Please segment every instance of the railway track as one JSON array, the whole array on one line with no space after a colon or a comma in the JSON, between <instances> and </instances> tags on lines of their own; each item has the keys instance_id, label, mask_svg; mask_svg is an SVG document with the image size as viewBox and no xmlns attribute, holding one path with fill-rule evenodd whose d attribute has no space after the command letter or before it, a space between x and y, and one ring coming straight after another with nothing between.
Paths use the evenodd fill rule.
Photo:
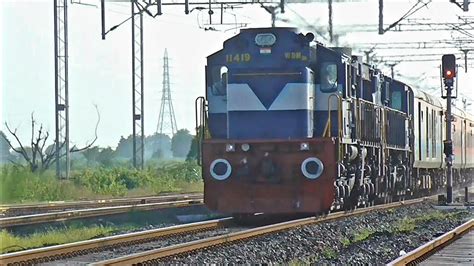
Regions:
<instances>
[{"instance_id":1,"label":"railway track","mask_svg":"<svg viewBox=\"0 0 474 266\"><path fill-rule=\"evenodd\" d=\"M448 246L465 234L471 231L474 227L474 219L471 219L463 224L448 232L419 247L412 251L387 264L393 266L406 265L416 265L420 263L425 260L438 251ZM472 255L472 250L469 250L470 254ZM459 255L464 256L461 254L456 254Z\"/></svg>"},{"instance_id":2,"label":"railway track","mask_svg":"<svg viewBox=\"0 0 474 266\"><path fill-rule=\"evenodd\" d=\"M350 212L339 212L330 214L326 216L317 217L317 216L279 223L237 232L175 245L162 248L116 258L97 262L92 265L127 265L143 263L152 263L157 262L161 259L172 256L177 256L202 249L210 248L214 246L225 245L233 243L237 241L244 241L247 239L291 229L302 226L336 220L366 213L377 210L384 210L423 202L426 199L414 199L403 202L399 202L360 209Z\"/></svg>"},{"instance_id":3,"label":"railway track","mask_svg":"<svg viewBox=\"0 0 474 266\"><path fill-rule=\"evenodd\" d=\"M294 228L306 225L336 220L352 216L365 214L372 211L388 209L422 202L425 199L417 199L361 209L346 213L340 212L318 217L311 217L280 223L249 229L245 228L229 233L224 233L211 237L205 237L200 239L177 244L165 245L151 250L95 262L96 265L116 265L141 263L145 262L154 261L170 256L174 256L214 246L224 245L239 241ZM181 234L187 234L198 231L211 230L228 225L232 219L222 219L218 220L177 226L136 233L121 235L49 247L17 252L0 256L0 264L23 263L35 263L64 258L93 251L95 250L108 248L126 243L135 245L138 243L146 242L157 238Z\"/></svg>"},{"instance_id":4,"label":"railway track","mask_svg":"<svg viewBox=\"0 0 474 266\"><path fill-rule=\"evenodd\" d=\"M173 201L183 200L202 199L202 193L190 193L186 194L179 194L155 196L139 197L106 199L75 201L53 201L45 203L31 204L0 204L0 216L7 217L25 215L58 211L63 211L77 209L85 209L116 206L135 205L150 203L168 202Z\"/></svg>"},{"instance_id":5,"label":"railway track","mask_svg":"<svg viewBox=\"0 0 474 266\"><path fill-rule=\"evenodd\" d=\"M180 225L157 229L131 233L101 238L54 246L34 249L6 254L0 256L0 265L19 264L35 264L83 254L90 252L96 252L104 249L116 247L122 245L135 245L141 243L152 241L156 239L185 234L191 234L197 232L209 230L213 230L218 228L227 226L232 220L232 218L223 218L209 221Z\"/></svg>"},{"instance_id":6,"label":"railway track","mask_svg":"<svg viewBox=\"0 0 474 266\"><path fill-rule=\"evenodd\" d=\"M0 228L5 228L23 225L28 225L42 223L62 221L67 220L109 215L129 212L134 211L147 211L166 208L170 208L183 207L197 205L202 205L203 200L201 195L192 195L194 196L176 197L170 199L176 199L174 200L152 203L144 203L128 204L124 206L100 207L101 208L81 209L37 214L16 216L0 218Z\"/></svg>"}]
</instances>

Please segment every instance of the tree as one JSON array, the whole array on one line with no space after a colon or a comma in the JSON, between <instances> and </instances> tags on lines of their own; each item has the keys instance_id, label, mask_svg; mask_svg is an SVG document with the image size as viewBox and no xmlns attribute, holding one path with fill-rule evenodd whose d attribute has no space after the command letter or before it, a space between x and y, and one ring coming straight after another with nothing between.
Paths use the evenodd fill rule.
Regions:
<instances>
[{"instance_id":1,"label":"tree","mask_svg":"<svg viewBox=\"0 0 474 266\"><path fill-rule=\"evenodd\" d=\"M97 162L103 166L104 166L108 167L112 165L114 156L114 151L112 148L108 147L100 150L100 152L97 157Z\"/></svg>"},{"instance_id":2,"label":"tree","mask_svg":"<svg viewBox=\"0 0 474 266\"><path fill-rule=\"evenodd\" d=\"M87 162L87 166L93 166L97 161L97 157L98 157L100 152L100 148L97 146L93 146L95 147L92 147L83 151L82 152L83 156L85 157Z\"/></svg>"},{"instance_id":3,"label":"tree","mask_svg":"<svg viewBox=\"0 0 474 266\"><path fill-rule=\"evenodd\" d=\"M146 137L145 142L145 158L148 159L152 158L159 159L165 158L167 157L171 157L172 154L171 149L171 141L170 137L165 134L155 133L156 134Z\"/></svg>"},{"instance_id":4,"label":"tree","mask_svg":"<svg viewBox=\"0 0 474 266\"><path fill-rule=\"evenodd\" d=\"M45 147L48 141L50 136L48 131L43 128L43 124L39 124L38 130L36 132L37 123L34 118L33 112L31 115L31 134L30 145L28 148L19 138L17 132L19 128L11 129L7 122L4 123L9 132L14 138L19 147L15 147L11 142L10 143L4 134L2 136L8 143L10 148L24 159L31 172L42 172L46 170L55 163L57 159L55 155L56 147L55 140L53 146ZM95 138L83 148L78 148L74 145L68 152L78 152L83 151L91 147L97 139L97 130L100 120L100 114L96 105L95 106L98 118L95 129ZM60 151L64 150L65 143L59 143L59 149ZM65 151L59 155L59 160L66 155Z\"/></svg>"},{"instance_id":5,"label":"tree","mask_svg":"<svg viewBox=\"0 0 474 266\"><path fill-rule=\"evenodd\" d=\"M191 144L190 149L185 160L188 161L198 160L199 163L200 152L201 138L202 126L200 126L197 131L197 133L193 138Z\"/></svg>"},{"instance_id":6,"label":"tree","mask_svg":"<svg viewBox=\"0 0 474 266\"><path fill-rule=\"evenodd\" d=\"M133 139L132 135L130 135L126 138L125 139L122 135L115 151L116 156L119 158L124 159L128 159L132 158L133 154Z\"/></svg>"},{"instance_id":7,"label":"tree","mask_svg":"<svg viewBox=\"0 0 474 266\"><path fill-rule=\"evenodd\" d=\"M171 148L174 157L180 157L182 158L186 157L190 149L191 144L193 137L189 132L187 129L181 129L176 132L171 141Z\"/></svg>"},{"instance_id":8,"label":"tree","mask_svg":"<svg viewBox=\"0 0 474 266\"><path fill-rule=\"evenodd\" d=\"M0 131L0 164L13 160L14 158L10 151L10 141L9 141L4 133L5 132Z\"/></svg>"}]
</instances>

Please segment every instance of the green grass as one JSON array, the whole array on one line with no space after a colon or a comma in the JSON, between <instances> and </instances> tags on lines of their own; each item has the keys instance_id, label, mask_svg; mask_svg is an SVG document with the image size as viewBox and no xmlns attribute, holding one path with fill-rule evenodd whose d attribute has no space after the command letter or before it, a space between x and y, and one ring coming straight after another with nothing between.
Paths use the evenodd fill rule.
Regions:
<instances>
[{"instance_id":1,"label":"green grass","mask_svg":"<svg viewBox=\"0 0 474 266\"><path fill-rule=\"evenodd\" d=\"M116 228L105 226L95 226L87 228L66 228L53 231L49 231L42 233L38 233L23 237L13 235L4 230L0 231L0 253L4 253L48 246L61 244L74 242L111 235L111 234L119 228Z\"/></svg>"},{"instance_id":2,"label":"green grass","mask_svg":"<svg viewBox=\"0 0 474 266\"><path fill-rule=\"evenodd\" d=\"M338 256L337 251L330 247L325 247L327 248L324 248L321 254L323 258L327 259L328 260L335 260Z\"/></svg>"},{"instance_id":3,"label":"green grass","mask_svg":"<svg viewBox=\"0 0 474 266\"><path fill-rule=\"evenodd\" d=\"M354 242L358 242L363 241L367 239L373 234L375 233L375 230L369 228L365 228L361 230L354 235Z\"/></svg>"},{"instance_id":4,"label":"green grass","mask_svg":"<svg viewBox=\"0 0 474 266\"><path fill-rule=\"evenodd\" d=\"M436 211L425 214L412 218L405 218L399 221L395 224L393 228L392 233L409 233L413 231L420 224L435 220L446 220L451 219L457 216L462 214L464 212L447 212Z\"/></svg>"},{"instance_id":5,"label":"green grass","mask_svg":"<svg viewBox=\"0 0 474 266\"><path fill-rule=\"evenodd\" d=\"M345 247L347 247L351 244L351 240L349 240L349 239L345 237L340 240L341 244Z\"/></svg>"},{"instance_id":6,"label":"green grass","mask_svg":"<svg viewBox=\"0 0 474 266\"><path fill-rule=\"evenodd\" d=\"M376 230L369 228L364 228L360 230L355 232L350 238L342 238L340 241L343 246L343 247L347 247L354 243L361 242L369 238L374 234L376 233Z\"/></svg>"},{"instance_id":7,"label":"green grass","mask_svg":"<svg viewBox=\"0 0 474 266\"><path fill-rule=\"evenodd\" d=\"M404 234L409 233L415 230L420 224L424 224L430 221L439 220L445 220L452 219L459 215L462 215L463 211L455 212L449 212L434 211L411 218L405 218L395 222L390 230L390 231L384 233L393 234ZM356 243L364 241L368 239L378 232L377 230L369 228L364 228L357 231L350 236L342 238L340 241L344 248Z\"/></svg>"},{"instance_id":8,"label":"green grass","mask_svg":"<svg viewBox=\"0 0 474 266\"><path fill-rule=\"evenodd\" d=\"M155 195L166 192L203 192L203 186L200 166L192 162L173 162L162 165L150 166L143 170L123 167L105 168L93 168L72 171L70 180L58 180L55 176L53 171L47 171L43 173L32 173L27 168L9 165L0 168L0 204L25 203L76 200L123 197L146 196Z\"/></svg>"}]
</instances>

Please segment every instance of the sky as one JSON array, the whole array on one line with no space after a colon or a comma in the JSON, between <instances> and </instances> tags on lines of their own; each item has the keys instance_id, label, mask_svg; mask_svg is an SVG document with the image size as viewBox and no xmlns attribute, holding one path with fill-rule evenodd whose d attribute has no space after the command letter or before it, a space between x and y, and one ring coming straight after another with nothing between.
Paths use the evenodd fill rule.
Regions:
<instances>
[{"instance_id":1,"label":"sky","mask_svg":"<svg viewBox=\"0 0 474 266\"><path fill-rule=\"evenodd\" d=\"M98 106L101 118L98 130L97 145L115 147L121 136L127 137L132 132L131 97L131 25L129 21L108 34L106 40L101 40L100 9L94 6L75 4L69 4L69 71L70 137L72 145L83 146L94 137L94 128L97 117L94 105ZM195 10L188 15L184 15L184 7L163 7L163 15L156 18L144 16L145 135L150 135L156 131L161 97L163 51L167 48L170 59L170 76L172 96L178 128L185 128L194 133L194 99L204 94L205 84L204 68L207 56L221 49L223 41L238 33L238 29L233 29L242 23L249 27L267 27L271 25L270 15L259 6L254 5L225 11L223 20L231 25L212 25L218 31L204 31L203 26L208 18L207 11ZM0 76L1 130L5 131L4 121L13 128L17 128L21 139L28 142L31 134L30 117L33 112L36 121L54 134L54 55L53 20L53 1L38 0L32 1L0 1L0 52L1 67ZM368 0L343 3L334 2L333 12L335 32L340 35L339 44L357 47L357 43L378 42L423 41L462 37L459 33L445 32L388 32L381 36L374 32L352 32L350 26L354 24L367 24L376 25L378 21L378 0ZM306 25L315 25L325 30L327 26L328 16L327 2L287 5L285 14L278 15L277 26L296 26L306 33L310 28ZM415 63L400 63L395 67L397 79L419 88L437 88L434 94L439 92L439 62L419 62ZM409 18L441 22L457 21L457 16L474 16L474 4L468 13L446 0L435 0ZM412 0L385 0L384 15L385 24L396 21L418 1ZM107 29L130 17L130 3L107 3L106 21ZM466 74L460 72L459 83L460 92L474 100L474 67ZM377 55L427 53L449 53L457 50L423 51L419 49L402 51L376 50ZM98 5L99 0L73 0L79 2ZM220 19L218 9L213 17L214 23ZM329 42L317 34L317 40L325 43ZM390 75L389 68L381 66L385 74Z\"/></svg>"}]
</instances>

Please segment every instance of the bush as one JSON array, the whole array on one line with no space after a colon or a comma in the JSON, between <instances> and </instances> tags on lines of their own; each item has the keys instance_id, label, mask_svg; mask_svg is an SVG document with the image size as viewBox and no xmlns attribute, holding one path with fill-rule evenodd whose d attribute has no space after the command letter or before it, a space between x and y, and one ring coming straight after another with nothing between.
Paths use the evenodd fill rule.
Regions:
<instances>
[{"instance_id":1,"label":"bush","mask_svg":"<svg viewBox=\"0 0 474 266\"><path fill-rule=\"evenodd\" d=\"M77 185L86 187L88 189L98 194L117 196L122 196L126 194L127 188L123 179L120 179L118 174L112 169L99 168L91 170L87 169L73 176Z\"/></svg>"},{"instance_id":2,"label":"bush","mask_svg":"<svg viewBox=\"0 0 474 266\"><path fill-rule=\"evenodd\" d=\"M157 175L165 176L177 181L196 182L201 180L201 167L195 162L186 161L184 162L174 163L162 166L157 169Z\"/></svg>"},{"instance_id":3,"label":"bush","mask_svg":"<svg viewBox=\"0 0 474 266\"><path fill-rule=\"evenodd\" d=\"M32 173L27 168L16 166L3 166L1 170L0 179L0 185L1 189L0 202L4 203L9 202L47 201L53 201L71 199L73 199L73 194L76 190L71 182L65 181L58 181L55 177L52 172L41 173Z\"/></svg>"},{"instance_id":4,"label":"bush","mask_svg":"<svg viewBox=\"0 0 474 266\"><path fill-rule=\"evenodd\" d=\"M139 196L158 194L162 192L193 191L202 191L201 169L195 162L173 162L159 166L149 166L142 171L131 168L95 168L72 172L70 180L57 180L53 171L42 173L31 173L27 168L15 166L5 166L1 168L0 183L1 190L0 203L6 203L41 201L49 201L103 198L109 196L115 197L128 195Z\"/></svg>"}]
</instances>

